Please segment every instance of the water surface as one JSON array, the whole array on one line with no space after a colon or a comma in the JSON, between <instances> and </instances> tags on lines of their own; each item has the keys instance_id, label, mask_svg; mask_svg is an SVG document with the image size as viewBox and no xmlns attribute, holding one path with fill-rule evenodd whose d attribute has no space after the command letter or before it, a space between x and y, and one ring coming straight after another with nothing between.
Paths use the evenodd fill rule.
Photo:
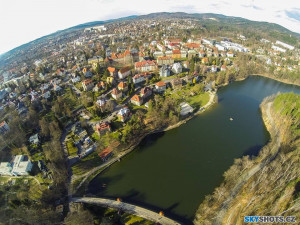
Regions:
<instances>
[{"instance_id":1,"label":"water surface","mask_svg":"<svg viewBox=\"0 0 300 225\"><path fill-rule=\"evenodd\" d=\"M89 185L89 191L99 196L112 197L120 197L127 201L158 210L163 210L168 215L192 221L197 208L206 195L211 193L222 181L222 174L233 164L233 160L244 155L255 155L268 141L270 137L264 126L259 108L260 104L265 97L279 92L294 92L300 94L300 88L295 86L285 84L263 77L252 76L245 80L231 84L218 91L219 102L209 110L191 120L182 126L164 133L148 136L135 151L131 153L120 162L115 164L105 172L96 177ZM102 188L102 184L107 184L107 188ZM232 117L233 121L228 120Z\"/></svg>"}]
</instances>

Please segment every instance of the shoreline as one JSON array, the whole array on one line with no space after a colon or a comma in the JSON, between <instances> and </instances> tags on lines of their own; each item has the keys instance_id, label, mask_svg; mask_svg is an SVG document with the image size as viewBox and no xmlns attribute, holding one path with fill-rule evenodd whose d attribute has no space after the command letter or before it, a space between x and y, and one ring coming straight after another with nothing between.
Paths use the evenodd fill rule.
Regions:
<instances>
[{"instance_id":1,"label":"shoreline","mask_svg":"<svg viewBox=\"0 0 300 225\"><path fill-rule=\"evenodd\" d=\"M249 76L259 76L268 78L279 82L291 85L300 86L300 84L296 83L292 83L291 81L284 79L277 78L269 75L267 74L252 74Z\"/></svg>"},{"instance_id":2,"label":"shoreline","mask_svg":"<svg viewBox=\"0 0 300 225\"><path fill-rule=\"evenodd\" d=\"M165 128L162 128L147 132L147 133L140 136L135 142L125 149L123 150L114 158L97 167L94 168L90 171L86 173L88 175L83 175L76 178L74 179L76 180L81 179L83 176L84 178L79 184L77 187L74 187L75 190L72 191L72 194L75 194L79 189L86 181L89 177L94 176L87 182L89 183L90 182L97 176L103 172L112 165L120 160L128 154L132 152L140 145L141 141L149 135L150 135L171 130L181 126L196 116L204 112L212 106L215 102L216 92L209 92L210 98L208 102L203 106L186 118L173 125L171 125ZM202 110L199 109L203 107L204 109ZM98 173L96 172L99 171Z\"/></svg>"}]
</instances>

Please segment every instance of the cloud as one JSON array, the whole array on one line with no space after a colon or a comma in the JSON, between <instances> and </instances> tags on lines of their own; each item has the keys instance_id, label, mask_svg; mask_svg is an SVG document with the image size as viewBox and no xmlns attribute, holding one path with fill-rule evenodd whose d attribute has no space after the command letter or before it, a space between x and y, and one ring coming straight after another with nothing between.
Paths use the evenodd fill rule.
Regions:
<instances>
[{"instance_id":1,"label":"cloud","mask_svg":"<svg viewBox=\"0 0 300 225\"><path fill-rule=\"evenodd\" d=\"M253 5L241 5L242 7L255 9L256 10L265 10L262 8L257 6L252 4Z\"/></svg>"},{"instance_id":2,"label":"cloud","mask_svg":"<svg viewBox=\"0 0 300 225\"><path fill-rule=\"evenodd\" d=\"M299 9L295 9L292 11L287 11L286 9L285 13L289 18L296 19L294 20L300 21L300 10Z\"/></svg>"}]
</instances>

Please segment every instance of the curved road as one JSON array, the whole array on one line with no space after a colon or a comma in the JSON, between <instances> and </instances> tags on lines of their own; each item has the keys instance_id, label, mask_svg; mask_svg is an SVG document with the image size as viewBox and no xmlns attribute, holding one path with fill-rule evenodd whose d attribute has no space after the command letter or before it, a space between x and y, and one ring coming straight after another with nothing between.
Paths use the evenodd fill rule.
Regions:
<instances>
[{"instance_id":1,"label":"curved road","mask_svg":"<svg viewBox=\"0 0 300 225\"><path fill-rule=\"evenodd\" d=\"M72 202L81 203L86 203L100 205L107 207L109 207L122 210L146 219L155 222L159 223L163 225L179 225L181 224L171 219L164 216L159 215L159 213L134 205L126 203L108 199L101 198L83 197L79 197L77 198L72 198L71 200Z\"/></svg>"}]
</instances>

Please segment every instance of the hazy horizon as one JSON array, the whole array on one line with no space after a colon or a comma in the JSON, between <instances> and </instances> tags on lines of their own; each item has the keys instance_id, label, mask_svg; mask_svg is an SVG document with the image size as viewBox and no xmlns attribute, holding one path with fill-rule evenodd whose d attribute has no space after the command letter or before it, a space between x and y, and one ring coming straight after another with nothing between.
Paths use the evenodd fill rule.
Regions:
<instances>
[{"instance_id":1,"label":"hazy horizon","mask_svg":"<svg viewBox=\"0 0 300 225\"><path fill-rule=\"evenodd\" d=\"M138 5L135 0L129 0L125 1L117 0L79 0L75 2L70 0L63 1L59 0L46 1L30 0L25 1L19 0L8 0L2 3L4 11L0 15L1 21L7 21L0 24L0 28L4 31L1 37L0 48L0 55L22 45L42 37L77 25L95 21L105 21L111 19L116 19L133 15L146 15L151 13L168 12L203 13L209 13L222 14L227 16L240 17L255 21L275 23L280 25L296 33L300 33L300 2L295 2L291 0L281 1L270 1L246 0L241 2L237 0L230 1L226 0L216 0L213 2L189 0L185 0L183 4L180 0L154 0L146 7L140 0Z\"/></svg>"}]
</instances>

